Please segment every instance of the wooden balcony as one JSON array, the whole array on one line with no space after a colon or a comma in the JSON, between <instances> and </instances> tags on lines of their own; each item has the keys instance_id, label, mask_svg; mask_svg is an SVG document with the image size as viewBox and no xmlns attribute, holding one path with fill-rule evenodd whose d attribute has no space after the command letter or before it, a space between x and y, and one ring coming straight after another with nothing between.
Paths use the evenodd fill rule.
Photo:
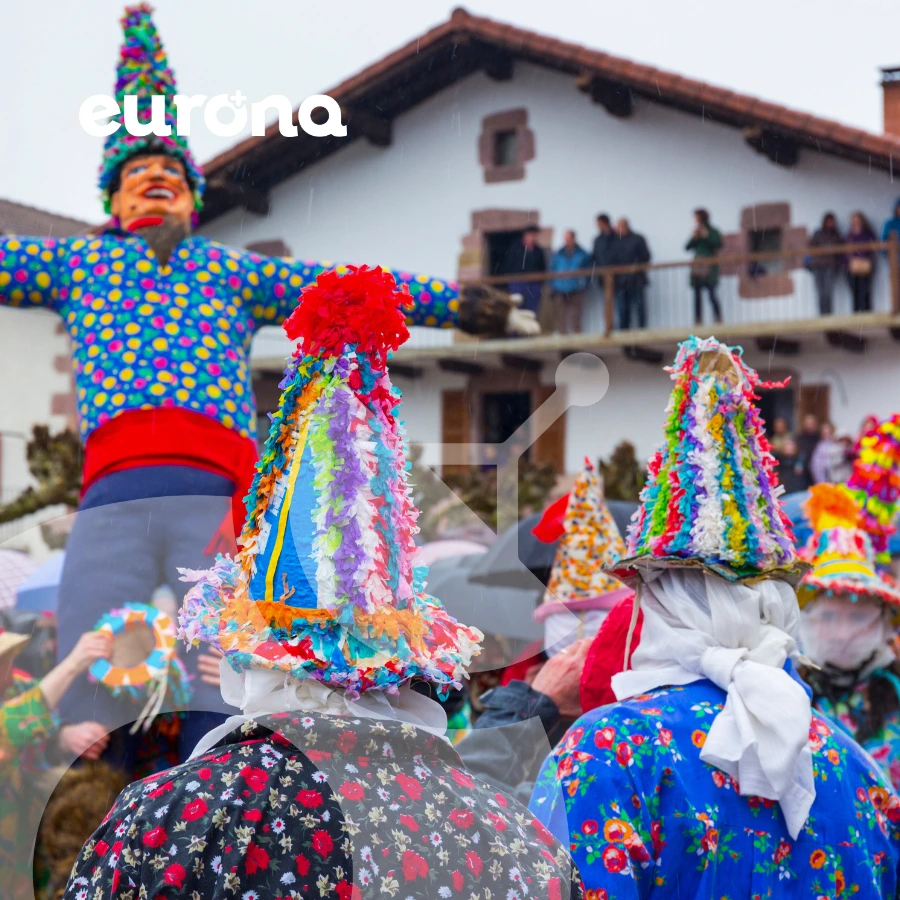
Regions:
<instances>
[{"instance_id":1,"label":"wooden balcony","mask_svg":"<svg viewBox=\"0 0 900 900\"><path fill-rule=\"evenodd\" d=\"M718 337L733 343L755 343L761 349L777 354L796 355L807 342L823 343L850 352L865 352L867 337L900 339L900 248L896 240L791 251L717 256L707 262L719 268L718 296L724 314L722 323L712 323L708 298L703 294L704 325L694 325L694 300L690 280L694 259L666 262L518 276L515 281L548 283L559 278L590 278L581 332L574 334L543 333L530 338L476 339L459 333L453 341L445 334L422 331L394 355L395 368L440 360L492 364L510 356L538 359L579 351L619 351L636 358L656 362L659 355L690 335ZM845 256L860 250L875 252L875 266L872 279L872 312L853 313L848 281L844 273L838 277L833 315L820 315L814 277L805 264L815 256ZM649 282L645 295L648 319L646 328L617 329L615 323L615 276L645 272ZM510 275L481 278L480 283L507 287Z\"/></svg>"}]
</instances>

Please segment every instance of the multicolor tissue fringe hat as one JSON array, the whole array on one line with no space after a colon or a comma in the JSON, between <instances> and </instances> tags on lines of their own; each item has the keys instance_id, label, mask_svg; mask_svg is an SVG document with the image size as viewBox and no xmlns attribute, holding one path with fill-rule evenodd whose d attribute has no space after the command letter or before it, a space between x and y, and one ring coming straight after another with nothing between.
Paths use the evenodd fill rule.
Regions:
<instances>
[{"instance_id":1,"label":"multicolor tissue fringe hat","mask_svg":"<svg viewBox=\"0 0 900 900\"><path fill-rule=\"evenodd\" d=\"M876 563L879 568L887 568L890 564L889 539L896 529L897 504L900 497L900 413L869 430L861 439L859 449L847 487L854 499L861 509L860 525L870 535L876 556Z\"/></svg>"},{"instance_id":2,"label":"multicolor tissue fringe hat","mask_svg":"<svg viewBox=\"0 0 900 900\"><path fill-rule=\"evenodd\" d=\"M811 488L804 509L814 531L803 550L803 556L813 567L803 578L798 591L799 605L804 606L816 596L841 595L853 601L867 598L879 600L892 607L900 614L900 592L881 578L875 571L875 556L869 535L859 525L860 509L851 493L846 487L832 484L818 484Z\"/></svg>"},{"instance_id":3,"label":"multicolor tissue fringe hat","mask_svg":"<svg viewBox=\"0 0 900 900\"><path fill-rule=\"evenodd\" d=\"M585 467L579 475L570 494L563 523L564 531L558 546L549 581L541 604L534 614L538 622L544 621L548 616L568 611L577 613L595 609L609 610L620 600L632 594L632 590L601 568L601 564L614 561L624 554L625 546L620 533L604 500L598 477L591 463L585 459Z\"/></svg>"},{"instance_id":4,"label":"multicolor tissue fringe hat","mask_svg":"<svg viewBox=\"0 0 900 900\"><path fill-rule=\"evenodd\" d=\"M110 212L110 189L122 165L134 155L147 152L166 153L181 161L194 194L195 210L201 210L205 181L201 169L192 155L185 138L176 134L176 113L173 99L177 91L175 78L151 15L153 10L149 4L142 3L127 7L121 21L124 37L117 66L115 97L121 112L114 120L121 123L121 128L107 137L99 173L99 185L106 213ZM152 95L163 95L165 99L165 121L171 128L171 136L132 136L124 128L124 97L132 94L137 96L138 117L140 121L149 121Z\"/></svg>"},{"instance_id":5,"label":"multicolor tissue fringe hat","mask_svg":"<svg viewBox=\"0 0 900 900\"><path fill-rule=\"evenodd\" d=\"M289 338L301 341L281 384L283 392L247 503L248 512L237 560L219 557L212 571L183 575L197 582L186 597L181 617L182 637L193 643L203 639L220 648L238 672L253 668L277 670L299 678L309 677L354 694L372 689L393 690L413 677L430 681L443 690L460 683L483 635L451 618L440 602L424 592L426 569L413 566L418 512L411 502L401 425L395 415L401 398L387 374L386 355L408 338L402 307L409 297L386 271L350 268L349 274L324 273L302 293L299 305L284 326Z\"/></svg>"},{"instance_id":6,"label":"multicolor tissue fringe hat","mask_svg":"<svg viewBox=\"0 0 900 900\"><path fill-rule=\"evenodd\" d=\"M675 384L667 409L664 442L649 462L647 481L627 536L626 557L609 568L624 581L635 581L642 570L695 565L735 583L774 576L795 582L807 567L796 554L791 523L782 507L774 461L755 402L755 388L783 386L760 381L758 373L743 362L741 348L730 348L714 338L692 338L680 344L674 365L668 369Z\"/></svg>"}]
</instances>

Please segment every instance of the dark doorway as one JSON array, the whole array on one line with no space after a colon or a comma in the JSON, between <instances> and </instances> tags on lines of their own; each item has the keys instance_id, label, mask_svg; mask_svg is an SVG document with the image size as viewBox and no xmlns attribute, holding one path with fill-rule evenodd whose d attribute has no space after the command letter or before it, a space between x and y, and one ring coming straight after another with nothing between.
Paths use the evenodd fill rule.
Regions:
<instances>
[{"instance_id":1,"label":"dark doorway","mask_svg":"<svg viewBox=\"0 0 900 900\"><path fill-rule=\"evenodd\" d=\"M482 394L482 430L484 443L492 444L504 444L529 417L532 411L532 400L530 391L486 393ZM527 459L530 455L530 440L523 436L524 453L519 453Z\"/></svg>"},{"instance_id":2,"label":"dark doorway","mask_svg":"<svg viewBox=\"0 0 900 900\"><path fill-rule=\"evenodd\" d=\"M791 387L782 389L761 390L758 405L765 427L767 435L771 436L773 432L773 426L775 419L782 418L787 421L789 434L793 432L797 423L797 417L795 407L795 392Z\"/></svg>"},{"instance_id":3,"label":"dark doorway","mask_svg":"<svg viewBox=\"0 0 900 900\"><path fill-rule=\"evenodd\" d=\"M509 273L506 262L510 249L521 241L523 229L517 230L488 232L486 236L488 255L488 275L500 275Z\"/></svg>"}]
</instances>

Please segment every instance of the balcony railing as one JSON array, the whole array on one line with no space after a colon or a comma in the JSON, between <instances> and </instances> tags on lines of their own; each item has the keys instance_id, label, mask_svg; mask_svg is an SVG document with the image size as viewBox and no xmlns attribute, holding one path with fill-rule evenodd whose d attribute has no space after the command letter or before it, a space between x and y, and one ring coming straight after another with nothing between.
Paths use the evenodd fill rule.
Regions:
<instances>
[{"instance_id":1,"label":"balcony railing","mask_svg":"<svg viewBox=\"0 0 900 900\"><path fill-rule=\"evenodd\" d=\"M900 316L900 245L892 235L893 240L735 255L720 254L714 257L654 263L588 268L574 271L492 276L464 282L506 286L511 282L539 282L548 285L557 279L590 278L590 285L585 302L581 332L609 337L618 330L616 322L616 276L645 273L649 283L645 289L646 331L687 331L694 327L694 295L690 280L694 266L719 267L717 293L725 326L791 322L804 322L821 330L827 330L830 316L821 316L814 276L806 267L806 261L819 256L840 256L842 260L859 251L874 252L871 293L871 313L855 313L845 268L837 279L832 310L835 320L852 315L873 318L872 314ZM712 311L705 289L702 298L703 319L708 326L712 321ZM630 332L638 330L633 310Z\"/></svg>"}]
</instances>

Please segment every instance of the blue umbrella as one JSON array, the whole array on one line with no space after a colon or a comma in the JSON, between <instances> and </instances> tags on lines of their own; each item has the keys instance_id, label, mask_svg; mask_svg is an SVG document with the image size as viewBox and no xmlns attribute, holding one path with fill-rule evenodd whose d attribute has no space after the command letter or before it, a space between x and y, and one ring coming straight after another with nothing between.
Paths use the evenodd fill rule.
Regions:
<instances>
[{"instance_id":1,"label":"blue umbrella","mask_svg":"<svg viewBox=\"0 0 900 900\"><path fill-rule=\"evenodd\" d=\"M807 490L786 495L782 498L785 510L793 523L797 546L803 546L812 533L810 524L803 511L802 507L809 495ZM890 536L889 549L891 555L900 555L900 529Z\"/></svg>"},{"instance_id":2,"label":"blue umbrella","mask_svg":"<svg viewBox=\"0 0 900 900\"><path fill-rule=\"evenodd\" d=\"M41 565L19 586L16 596L16 609L25 610L44 612L55 612L57 608L58 592L65 557L65 553L61 551L52 555Z\"/></svg>"}]
</instances>

